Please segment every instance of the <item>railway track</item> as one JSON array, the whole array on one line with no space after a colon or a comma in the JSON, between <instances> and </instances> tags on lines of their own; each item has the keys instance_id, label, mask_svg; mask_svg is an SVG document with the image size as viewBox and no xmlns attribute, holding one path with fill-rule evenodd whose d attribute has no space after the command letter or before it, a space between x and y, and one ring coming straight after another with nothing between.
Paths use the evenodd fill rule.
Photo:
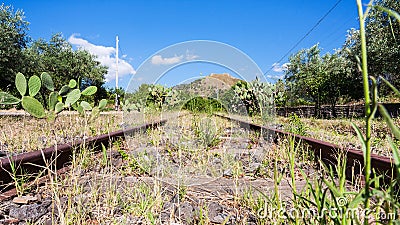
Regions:
<instances>
[{"instance_id":1,"label":"railway track","mask_svg":"<svg viewBox=\"0 0 400 225\"><path fill-rule=\"evenodd\" d=\"M12 169L12 165L17 165L19 174L38 174L43 168L48 167L50 162L52 163L51 167L58 170L60 174L68 171L68 167L63 167L69 164L74 149L78 149L84 145L89 146L93 149L99 149L102 145L109 146L111 142L119 138L124 138L127 133L140 133L139 131L161 127L170 120L164 119L123 130L110 133L67 144L62 144L38 151L21 154L11 158L2 158L0 162L0 182L1 186L0 197L0 203L17 195L16 189L11 185L13 182ZM223 115L215 115L221 118L230 121L232 121L244 129L261 131L260 134L265 134L269 137L280 136L292 136L308 145L308 149L313 151L315 155L328 165L336 165L336 154L340 149L337 145L314 139L297 135L234 118ZM226 175L224 171L224 176L204 182L199 185L194 185L192 191L200 193L207 189L209 193L214 193L207 198L221 198L220 193L230 194L230 187L239 183L250 183L264 192L269 192L274 185L274 180L258 180L250 179L245 177L236 181L232 179L232 175ZM353 149L345 149L347 160L347 167L346 175L348 180L353 180L354 176L358 176L362 175L362 167L363 157L361 151ZM386 180L390 181L391 177L395 170L392 159L375 155L372 155L372 167L376 175L384 175ZM119 180L136 180L133 182L144 181L147 183L155 182L149 176L140 178L130 178L124 179L115 177L115 183L122 182L120 185L130 185ZM46 183L46 177L35 181L37 183ZM290 191L292 186L286 185L280 189ZM297 188L304 186L305 182L298 182ZM245 194L246 190L244 185L240 191ZM215 155L220 154L215 151ZM286 194L289 198L291 194ZM219 193L216 197L215 193Z\"/></svg>"},{"instance_id":2,"label":"railway track","mask_svg":"<svg viewBox=\"0 0 400 225\"><path fill-rule=\"evenodd\" d=\"M35 177L35 174L39 174L39 172L50 165L54 169L59 170L63 168L71 159L74 149L78 149L84 146L89 146L94 150L101 148L102 145L107 146L113 141L119 138L123 138L127 134L134 133L164 124L168 120L166 119L165 119L137 126L122 130L100 135L82 140L75 141L71 143L61 144L35 151L24 153L9 158L7 157L0 158L0 201L13 197L16 193L15 189L10 191L13 187L13 176L19 176L23 174L29 177ZM12 167L19 168L13 175L13 171Z\"/></svg>"},{"instance_id":3,"label":"railway track","mask_svg":"<svg viewBox=\"0 0 400 225\"><path fill-rule=\"evenodd\" d=\"M216 114L216 116L238 122L241 126L255 130L263 131L264 133L285 136L292 136L299 140L309 145L309 149L313 151L315 156L322 160L327 165L337 166L337 154L343 151L347 160L347 165L346 176L348 180L352 181L354 176L363 176L363 171L362 167L364 158L362 151L354 148L342 148L337 145L328 142L287 132L273 128L259 125L239 119L230 117L224 115ZM392 158L371 154L371 167L374 175L383 177L382 181L389 183L395 175L395 166Z\"/></svg>"},{"instance_id":4,"label":"railway track","mask_svg":"<svg viewBox=\"0 0 400 225\"><path fill-rule=\"evenodd\" d=\"M8 195L4 195L4 192L12 188L12 164L18 166L20 173L37 174L41 168L46 167L48 162L53 162L56 169L61 169L70 159L73 150L84 145L93 147L93 149L99 149L101 145L108 146L109 143L119 138L123 138L127 134L133 133L161 125L166 123L168 119L163 119L152 123L148 123L134 127L125 130L121 130L89 138L71 143L62 144L36 151L24 153L10 158L1 158L0 165L0 200L12 197ZM214 115L233 121L238 122L242 128L262 131L271 135L280 135L293 136L298 140L300 140L309 145L309 149L313 151L315 156L319 157L326 165L336 165L337 161L337 154L341 148L337 145L308 137L293 134L280 130L259 125L242 120L219 114ZM354 180L353 175L362 176L363 171L362 169L363 159L362 151L346 147L345 152L347 159L347 168L346 175L349 180ZM384 176L384 180L390 181L395 172L393 160L390 158L372 154L372 168L375 174Z\"/></svg>"}]
</instances>

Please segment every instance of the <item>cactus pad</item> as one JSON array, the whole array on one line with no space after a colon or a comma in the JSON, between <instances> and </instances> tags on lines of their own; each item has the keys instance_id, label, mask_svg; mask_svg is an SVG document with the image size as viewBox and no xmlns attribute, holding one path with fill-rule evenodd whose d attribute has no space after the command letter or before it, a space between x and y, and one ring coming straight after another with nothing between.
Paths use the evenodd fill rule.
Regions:
<instances>
[{"instance_id":1,"label":"cactus pad","mask_svg":"<svg viewBox=\"0 0 400 225\"><path fill-rule=\"evenodd\" d=\"M31 115L37 118L42 118L46 116L44 108L40 102L36 99L30 96L23 96L22 99L22 106L25 110L27 112Z\"/></svg>"}]
</instances>

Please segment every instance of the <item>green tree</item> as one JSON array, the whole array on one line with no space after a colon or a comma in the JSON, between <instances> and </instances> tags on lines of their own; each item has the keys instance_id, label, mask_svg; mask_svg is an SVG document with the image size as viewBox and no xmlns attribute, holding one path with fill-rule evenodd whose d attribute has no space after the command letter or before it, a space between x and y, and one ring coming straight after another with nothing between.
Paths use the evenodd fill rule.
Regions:
<instances>
[{"instance_id":1,"label":"green tree","mask_svg":"<svg viewBox=\"0 0 400 225\"><path fill-rule=\"evenodd\" d=\"M335 118L336 116L336 105L340 98L344 99L348 99L349 94L355 90L352 87L357 85L353 79L351 71L350 64L346 58L341 55L341 49L333 54L327 53L322 57L325 71L324 75L327 76L323 80L322 89L323 103L330 104L332 113ZM357 84L361 87L361 83Z\"/></svg>"},{"instance_id":2,"label":"green tree","mask_svg":"<svg viewBox=\"0 0 400 225\"><path fill-rule=\"evenodd\" d=\"M24 66L24 57L23 50L27 45L29 41L29 37L27 36L28 26L28 22L24 20L24 12L21 10L14 11L13 6L8 6L3 3L0 7L0 74L1 80L0 85L0 89L5 91L7 90L15 93L14 82L16 74L21 71Z\"/></svg>"},{"instance_id":3,"label":"green tree","mask_svg":"<svg viewBox=\"0 0 400 225\"><path fill-rule=\"evenodd\" d=\"M29 67L24 70L25 74L31 76L40 72L41 71L48 71L51 75L54 81L56 89L60 89L72 79L77 80L81 89L83 89L89 86L96 86L98 90L93 98L96 102L102 98L105 98L107 94L105 90L102 86L104 83L104 76L107 72L107 68L103 66L97 61L95 56L84 50L79 49L75 51L62 35L58 33L52 36L51 40L47 43L45 40L41 39L33 42L31 46L24 51L26 57L30 63Z\"/></svg>"},{"instance_id":4,"label":"green tree","mask_svg":"<svg viewBox=\"0 0 400 225\"><path fill-rule=\"evenodd\" d=\"M323 99L324 92L323 87L326 77L326 71L324 67L323 60L320 54L321 50L317 44L308 49L303 49L291 56L290 55L289 61L288 68L285 75L286 82L292 83L292 91L300 97L311 100L315 106L315 115L313 116L320 117L320 106Z\"/></svg>"},{"instance_id":5,"label":"green tree","mask_svg":"<svg viewBox=\"0 0 400 225\"><path fill-rule=\"evenodd\" d=\"M331 104L333 116L336 117L335 107L340 98L345 99L354 89L349 87L358 85L359 83L354 82L352 75L351 65L347 58L342 55L343 50L338 50L333 54L327 53L321 57L320 53L321 51L318 44L308 49L303 49L290 57L290 63L286 72L286 82L292 93L293 94L297 95L297 98L304 98L314 103L315 107L315 112L314 116L320 117L320 108L321 104Z\"/></svg>"},{"instance_id":6,"label":"green tree","mask_svg":"<svg viewBox=\"0 0 400 225\"><path fill-rule=\"evenodd\" d=\"M366 20L366 36L368 57L367 55L369 74L375 77L382 76L396 86L400 86L400 73L398 72L400 68L400 23L386 13L380 10L376 7L372 7ZM361 77L358 67L359 62L356 59L361 57L360 45L359 30L352 29L348 35L344 47L351 50L351 54L348 55L349 59L353 61L353 71L356 71L357 75ZM376 0L373 5L384 7L396 11L400 11L400 1L396 0ZM379 93L387 94L391 91L384 85L379 85Z\"/></svg>"}]
</instances>

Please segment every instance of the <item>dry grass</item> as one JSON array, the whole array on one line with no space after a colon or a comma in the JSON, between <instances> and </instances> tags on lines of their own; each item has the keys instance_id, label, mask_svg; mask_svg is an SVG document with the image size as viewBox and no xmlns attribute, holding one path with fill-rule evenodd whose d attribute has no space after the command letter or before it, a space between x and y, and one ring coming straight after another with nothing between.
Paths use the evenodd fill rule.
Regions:
<instances>
[{"instance_id":1,"label":"dry grass","mask_svg":"<svg viewBox=\"0 0 400 225\"><path fill-rule=\"evenodd\" d=\"M365 122L362 118L340 119L326 119L304 118L300 118L300 123L306 128L305 135L306 136L321 140L335 144L343 148L350 148L361 149L361 144L354 129L351 124L353 123L360 128L363 133L365 129ZM390 130L385 121L381 119L376 119L372 121L372 153L378 155L391 157L392 153L389 142L387 138L390 137L395 140L393 135ZM290 124L290 119L286 117L277 117L272 121L267 124L257 117L233 116L235 118L250 122L257 124L262 124L268 126L274 126L279 125L278 129L282 129L286 131L289 131L291 127L299 126L300 124ZM400 118L394 118L394 123L398 126L400 126ZM395 141L398 147L400 147L400 141Z\"/></svg>"},{"instance_id":2,"label":"dry grass","mask_svg":"<svg viewBox=\"0 0 400 225\"><path fill-rule=\"evenodd\" d=\"M41 224L47 221L60 224L168 224L172 223L189 224L211 224L223 215L225 224L266 224L285 223L288 221L277 217L266 217L259 213L271 209L297 207L301 209L306 206L301 198L313 200L310 196L316 187L326 188L326 184L317 184L323 179L329 180L328 174L314 169L313 157L304 146L293 144L290 139L280 139L276 144L265 140L260 133L240 129L237 124L221 118L204 115L194 115L190 114L171 120L163 126L132 135L125 141L119 140L97 153L85 148L75 152L69 171L63 176L56 176L51 169L47 171L52 177L52 182L33 190L32 194L38 196L43 202L50 201L52 210L33 224ZM188 212L187 207L192 207L192 211ZM331 183L338 182L332 179Z\"/></svg>"},{"instance_id":3,"label":"dry grass","mask_svg":"<svg viewBox=\"0 0 400 225\"><path fill-rule=\"evenodd\" d=\"M288 163L288 143L284 140L278 145L265 141L260 134L239 129L237 124L220 118L201 115L187 115L171 121L161 127L136 134L126 141L118 141L104 149L102 153L95 153L88 149L82 149L74 154L70 171L63 176L53 176L53 182L37 189L34 194L52 202L53 211L35 223L40 224L47 219L61 224L158 224L174 222L184 224L212 224L216 216L215 205L224 209L229 216L224 219L235 218L234 224L247 224L247 221L253 221L257 224L265 224L263 219L257 218L257 212L260 208L259 201L267 202L273 198L274 178L274 165L278 165L278 170L283 174L285 182L277 184L283 198L290 199L292 194L288 185L290 175L286 167ZM202 142L198 123L209 120L213 121L212 125L203 129L214 129L218 135L214 137L221 140L210 146ZM165 158L165 163L161 174L158 167L151 167L151 154L155 150ZM190 223L184 214L184 206L191 205L195 208ZM304 164L310 158L299 151L298 159L302 161L296 169L305 169ZM251 162L259 164L257 169L249 170ZM260 161L253 160L258 154L262 154ZM296 173L296 180L302 180L300 173ZM178 211L171 210L171 204L176 205ZM177 165L181 166L176 170L170 170ZM304 182L297 187L302 188ZM212 174L212 167L216 173Z\"/></svg>"},{"instance_id":4,"label":"dry grass","mask_svg":"<svg viewBox=\"0 0 400 225\"><path fill-rule=\"evenodd\" d=\"M328 119L301 118L301 122L307 127L307 136L336 144L344 148L352 148L361 149L361 144L354 129L351 124L352 122L364 132L365 126L365 121L362 119ZM390 147L387 137L393 137L385 121L377 119L372 121L372 153L384 156L391 157L392 153ZM290 125L288 121L288 118L278 117L277 121L285 126L283 127L287 129ZM394 119L394 124L400 125L400 118Z\"/></svg>"},{"instance_id":5,"label":"dry grass","mask_svg":"<svg viewBox=\"0 0 400 225\"><path fill-rule=\"evenodd\" d=\"M111 114L106 114L104 115L100 115L94 122L89 122L86 118L75 115L59 115L54 121L50 121L43 119L37 119L29 116L17 117L10 117L4 116L0 117L0 152L10 155L41 149L56 144L73 142L75 140L106 133L120 129L120 125L122 122L122 114L115 115Z\"/></svg>"}]
</instances>

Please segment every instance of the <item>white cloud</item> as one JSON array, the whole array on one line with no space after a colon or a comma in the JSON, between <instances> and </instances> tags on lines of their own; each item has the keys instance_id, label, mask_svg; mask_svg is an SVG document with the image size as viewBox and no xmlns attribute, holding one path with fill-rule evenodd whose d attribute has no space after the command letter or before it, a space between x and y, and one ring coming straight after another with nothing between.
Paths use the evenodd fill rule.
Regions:
<instances>
[{"instance_id":1,"label":"white cloud","mask_svg":"<svg viewBox=\"0 0 400 225\"><path fill-rule=\"evenodd\" d=\"M164 58L160 55L154 55L151 60L152 64L157 65L169 65L178 63L182 61L183 57L183 55L179 56L176 56L168 58Z\"/></svg>"},{"instance_id":2,"label":"white cloud","mask_svg":"<svg viewBox=\"0 0 400 225\"><path fill-rule=\"evenodd\" d=\"M266 75L265 77L269 79L275 80L279 80L279 79L283 80L284 79L284 75Z\"/></svg>"},{"instance_id":3,"label":"white cloud","mask_svg":"<svg viewBox=\"0 0 400 225\"><path fill-rule=\"evenodd\" d=\"M93 44L81 38L77 37L77 34L73 34L68 38L68 42L77 47L86 50L92 54L97 56L97 60L103 65L108 67L108 72L105 76L107 82L115 79L117 65L116 67L116 55L115 57L116 50L114 47L110 47L98 45ZM128 62L123 59L119 58L118 63L118 70L119 78L128 75L134 75L136 72L134 68ZM125 54L122 58L126 58Z\"/></svg>"},{"instance_id":4,"label":"white cloud","mask_svg":"<svg viewBox=\"0 0 400 225\"><path fill-rule=\"evenodd\" d=\"M185 59L186 57L186 61L187 59L189 61L194 60L200 57L196 55L187 54L189 55L186 55Z\"/></svg>"},{"instance_id":5,"label":"white cloud","mask_svg":"<svg viewBox=\"0 0 400 225\"><path fill-rule=\"evenodd\" d=\"M282 72L286 70L287 70L288 63L285 63L281 65L278 63L274 63L273 65L272 63L273 71L276 72Z\"/></svg>"},{"instance_id":6,"label":"white cloud","mask_svg":"<svg viewBox=\"0 0 400 225\"><path fill-rule=\"evenodd\" d=\"M188 50L187 49L185 54L178 55L174 54L176 55L172 57L164 57L160 55L154 55L151 59L151 63L155 65L170 65L182 62L183 61L191 61L196 59L200 57L199 56L192 53Z\"/></svg>"},{"instance_id":7,"label":"white cloud","mask_svg":"<svg viewBox=\"0 0 400 225\"><path fill-rule=\"evenodd\" d=\"M186 58L185 56L186 60L190 61L198 58L199 58L199 56L191 53L190 52L187 48L186 53Z\"/></svg>"},{"instance_id":8,"label":"white cloud","mask_svg":"<svg viewBox=\"0 0 400 225\"><path fill-rule=\"evenodd\" d=\"M142 77L133 77L132 80L135 81L142 81L145 79Z\"/></svg>"}]
</instances>

